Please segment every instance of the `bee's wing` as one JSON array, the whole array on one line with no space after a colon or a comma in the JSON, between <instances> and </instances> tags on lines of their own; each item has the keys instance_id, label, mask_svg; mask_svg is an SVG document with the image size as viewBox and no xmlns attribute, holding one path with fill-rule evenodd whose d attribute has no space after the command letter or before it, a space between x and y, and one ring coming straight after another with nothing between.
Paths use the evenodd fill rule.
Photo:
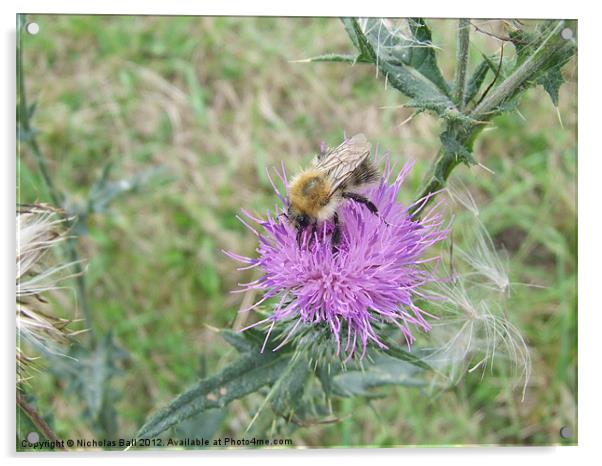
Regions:
<instances>
[{"instance_id":1,"label":"bee's wing","mask_svg":"<svg viewBox=\"0 0 602 466\"><path fill-rule=\"evenodd\" d=\"M363 134L358 134L345 141L337 147L328 151L324 154L320 156L313 162L316 169L326 172L331 184L331 189L330 194L334 193L352 174L370 154L371 146Z\"/></svg>"}]
</instances>

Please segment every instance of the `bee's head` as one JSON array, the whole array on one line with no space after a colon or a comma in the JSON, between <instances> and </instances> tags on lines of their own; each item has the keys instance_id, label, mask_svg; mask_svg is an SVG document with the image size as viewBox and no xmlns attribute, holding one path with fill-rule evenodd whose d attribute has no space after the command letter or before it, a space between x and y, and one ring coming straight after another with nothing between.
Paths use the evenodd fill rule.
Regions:
<instances>
[{"instance_id":1,"label":"bee's head","mask_svg":"<svg viewBox=\"0 0 602 466\"><path fill-rule=\"evenodd\" d=\"M287 213L287 217L290 223L299 231L304 230L310 223L310 217L299 210L292 204L290 204Z\"/></svg>"}]
</instances>

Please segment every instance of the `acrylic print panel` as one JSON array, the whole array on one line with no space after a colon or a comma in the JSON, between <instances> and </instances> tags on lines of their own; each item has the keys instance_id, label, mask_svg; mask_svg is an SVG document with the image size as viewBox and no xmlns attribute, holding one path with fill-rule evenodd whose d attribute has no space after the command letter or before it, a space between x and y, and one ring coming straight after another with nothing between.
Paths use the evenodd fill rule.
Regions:
<instances>
[{"instance_id":1,"label":"acrylic print panel","mask_svg":"<svg viewBox=\"0 0 602 466\"><path fill-rule=\"evenodd\" d=\"M18 16L17 367L17 450L24 451L174 450L248 448L399 447L417 445L576 445L576 157L577 23L569 20L532 20L22 15Z\"/></svg>"}]
</instances>

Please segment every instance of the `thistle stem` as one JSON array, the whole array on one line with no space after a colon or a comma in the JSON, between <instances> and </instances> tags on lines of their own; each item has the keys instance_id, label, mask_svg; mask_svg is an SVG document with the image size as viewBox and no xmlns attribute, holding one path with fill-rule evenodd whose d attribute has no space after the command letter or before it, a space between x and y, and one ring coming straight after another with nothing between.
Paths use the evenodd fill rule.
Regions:
<instances>
[{"instance_id":1,"label":"thistle stem","mask_svg":"<svg viewBox=\"0 0 602 466\"><path fill-rule=\"evenodd\" d=\"M465 110L462 112L472 119L472 123L458 124L454 129L456 140L465 146L469 151L475 138L483 128L485 123L500 112L500 105L520 91L521 87L549 64L550 59L553 59L568 42L560 37L560 31L565 27L565 21L560 20L551 28L549 33L536 50L532 52L516 70L482 99L470 113ZM444 188L447 180L454 168L462 162L455 154L446 151L442 146L432 163L429 175L424 184L417 199L421 199ZM458 71L456 77L456 84L454 89L457 95L461 72L460 55L463 41L460 36L463 27L460 27L458 42ZM427 204L433 200L434 196L430 196Z\"/></svg>"},{"instance_id":2,"label":"thistle stem","mask_svg":"<svg viewBox=\"0 0 602 466\"><path fill-rule=\"evenodd\" d=\"M543 68L548 60L558 53L560 49L566 45L566 41L560 37L560 32L564 26L564 21L561 20L556 23L540 46L509 76L501 83L471 111L470 116L476 120L486 120L497 108L502 103L507 99L512 97L526 81Z\"/></svg>"},{"instance_id":3,"label":"thistle stem","mask_svg":"<svg viewBox=\"0 0 602 466\"><path fill-rule=\"evenodd\" d=\"M30 113L25 90L25 80L23 71L22 56L22 39L19 39L17 51L17 62L18 88L18 96L17 119L20 124L17 128L18 133L26 132L26 138L48 191L52 201L57 207L61 205L63 200L62 195L56 188L51 177L46 163L32 131L30 120ZM18 137L16 140L20 142L24 138Z\"/></svg>"},{"instance_id":4,"label":"thistle stem","mask_svg":"<svg viewBox=\"0 0 602 466\"><path fill-rule=\"evenodd\" d=\"M423 186L417 199L418 200L423 199L432 194L444 188L447 179L456 166L461 163L459 159L446 151L441 147L434 160L431 169L431 171ZM425 210L423 207L420 212L414 214L414 212L420 204L415 202L415 207L409 210L411 215L412 213L418 219ZM431 196L424 205L425 206L429 204L435 196Z\"/></svg>"},{"instance_id":5,"label":"thistle stem","mask_svg":"<svg viewBox=\"0 0 602 466\"><path fill-rule=\"evenodd\" d=\"M465 104L465 95L466 75L468 62L469 50L470 21L467 19L460 19L458 23L457 48L457 53L456 57L457 63L457 68L455 77L452 97L459 111L463 111Z\"/></svg>"},{"instance_id":6,"label":"thistle stem","mask_svg":"<svg viewBox=\"0 0 602 466\"><path fill-rule=\"evenodd\" d=\"M62 442L36 410L26 402L23 395L17 390L16 398L17 404L22 411L26 414L36 428L49 440L55 444L56 448L63 451L67 451L67 449L62 446Z\"/></svg>"}]
</instances>

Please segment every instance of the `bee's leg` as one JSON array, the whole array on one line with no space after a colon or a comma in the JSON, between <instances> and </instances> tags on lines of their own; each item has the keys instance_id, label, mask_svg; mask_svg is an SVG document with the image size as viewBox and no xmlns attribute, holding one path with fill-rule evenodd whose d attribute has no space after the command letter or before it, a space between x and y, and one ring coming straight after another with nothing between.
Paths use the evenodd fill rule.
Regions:
<instances>
[{"instance_id":1,"label":"bee's leg","mask_svg":"<svg viewBox=\"0 0 602 466\"><path fill-rule=\"evenodd\" d=\"M337 213L335 212L333 217L334 227L334 228L331 239L332 246L332 250L333 254L337 251L341 238L341 232L339 218Z\"/></svg>"},{"instance_id":2,"label":"bee's leg","mask_svg":"<svg viewBox=\"0 0 602 466\"><path fill-rule=\"evenodd\" d=\"M317 237L317 222L312 222L311 225L311 230L309 242L310 244L313 238L314 240L314 237Z\"/></svg>"},{"instance_id":3,"label":"bee's leg","mask_svg":"<svg viewBox=\"0 0 602 466\"><path fill-rule=\"evenodd\" d=\"M304 227L299 227L297 230L296 239L299 247L301 250L302 242L302 236L304 229Z\"/></svg>"},{"instance_id":4,"label":"bee's leg","mask_svg":"<svg viewBox=\"0 0 602 466\"><path fill-rule=\"evenodd\" d=\"M343 198L349 199L362 204L367 207L369 211L373 214L378 215L378 208L367 198L363 195L351 192L343 192L342 195Z\"/></svg>"}]
</instances>

